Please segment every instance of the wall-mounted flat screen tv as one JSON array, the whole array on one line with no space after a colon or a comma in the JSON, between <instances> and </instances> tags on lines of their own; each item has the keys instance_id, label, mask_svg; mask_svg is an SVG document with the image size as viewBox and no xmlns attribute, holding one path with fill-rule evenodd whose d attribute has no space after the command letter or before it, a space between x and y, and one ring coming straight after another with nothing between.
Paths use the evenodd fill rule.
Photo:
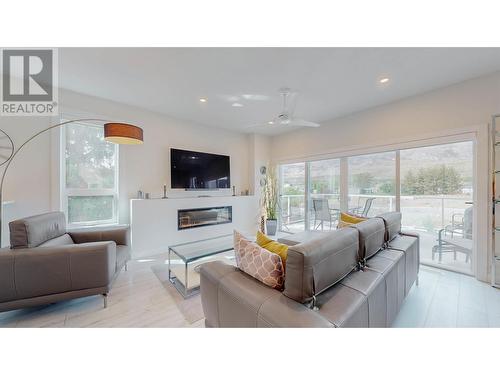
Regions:
<instances>
[{"instance_id":1,"label":"wall-mounted flat screen tv","mask_svg":"<svg viewBox=\"0 0 500 375\"><path fill-rule=\"evenodd\" d=\"M171 161L171 188L190 189L217 189L230 188L231 184L230 179L230 160L229 156L176 149L172 148L170 153Z\"/></svg>"}]
</instances>

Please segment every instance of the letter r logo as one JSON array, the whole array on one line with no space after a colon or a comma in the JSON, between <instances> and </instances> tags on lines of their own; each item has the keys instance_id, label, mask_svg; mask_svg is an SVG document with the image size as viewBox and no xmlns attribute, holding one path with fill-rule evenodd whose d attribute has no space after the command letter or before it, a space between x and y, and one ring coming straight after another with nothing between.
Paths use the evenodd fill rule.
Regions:
<instances>
[{"instance_id":1,"label":"letter r logo","mask_svg":"<svg viewBox=\"0 0 500 375\"><path fill-rule=\"evenodd\" d=\"M30 101L44 102L53 100L53 50L14 50L2 49L3 83L3 101L25 102Z\"/></svg>"}]
</instances>

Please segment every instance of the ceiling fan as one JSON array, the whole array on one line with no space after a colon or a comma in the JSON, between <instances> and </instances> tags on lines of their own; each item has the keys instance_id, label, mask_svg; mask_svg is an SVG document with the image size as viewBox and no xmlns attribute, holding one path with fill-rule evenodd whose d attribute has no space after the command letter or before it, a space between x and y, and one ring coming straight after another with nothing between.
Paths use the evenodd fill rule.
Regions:
<instances>
[{"instance_id":1,"label":"ceiling fan","mask_svg":"<svg viewBox=\"0 0 500 375\"><path fill-rule=\"evenodd\" d=\"M302 127L320 127L320 124L295 117L294 115L297 93L292 91L288 88L284 88L279 91L283 99L283 106L282 110L276 117L269 121L265 124L250 126L253 127L262 127L279 126Z\"/></svg>"}]
</instances>

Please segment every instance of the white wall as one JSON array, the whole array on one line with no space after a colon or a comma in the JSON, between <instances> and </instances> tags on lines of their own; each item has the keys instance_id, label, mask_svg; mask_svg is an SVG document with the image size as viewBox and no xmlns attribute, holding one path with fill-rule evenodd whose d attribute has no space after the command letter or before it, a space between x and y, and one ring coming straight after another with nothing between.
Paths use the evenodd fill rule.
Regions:
<instances>
[{"instance_id":1,"label":"white wall","mask_svg":"<svg viewBox=\"0 0 500 375\"><path fill-rule=\"evenodd\" d=\"M129 198L135 198L138 189L151 193L153 197L160 197L163 192L163 184L170 186L169 147L180 147L193 150L231 155L231 183L236 186L236 193L250 189L250 182L254 174L250 170L250 135L194 124L170 118L166 116L119 103L88 96L65 90L59 90L60 113L74 117L89 116L133 123L142 127L144 131L144 144L137 146L120 146L120 200L119 205L120 223L129 223ZM6 207L4 218L5 223L12 219L45 212L54 209L59 209L58 162L58 135L56 130L52 136L45 134L37 139L23 150L12 164L7 175L4 190L4 200L15 200L14 204ZM58 122L59 118L23 117L0 117L0 128L6 131L13 138L16 145L20 145L23 141L36 132ZM197 195L201 192L188 192L176 190L168 192L169 196ZM210 195L229 195L229 191L210 192ZM9 236L4 227L4 239Z\"/></svg>"},{"instance_id":2,"label":"white wall","mask_svg":"<svg viewBox=\"0 0 500 375\"><path fill-rule=\"evenodd\" d=\"M500 73L490 75L467 81L438 90L375 108L323 123L321 128L306 128L283 135L272 137L272 157L274 161L292 160L344 150L370 147L378 145L385 145L407 139L419 139L423 136L489 123L493 114L500 112Z\"/></svg>"},{"instance_id":3,"label":"white wall","mask_svg":"<svg viewBox=\"0 0 500 375\"><path fill-rule=\"evenodd\" d=\"M438 90L326 122L318 129L303 129L290 133L273 137L271 143L272 156L273 162L281 162L323 158L381 150L403 144L416 145L420 142L424 143L435 137L459 137L467 133L473 134L476 139L477 160L475 165L477 185L475 201L476 219L475 223L477 243L475 269L477 277L484 281L488 280L489 265L491 248L490 225L489 140L488 125L493 114L500 113L500 72L467 81Z\"/></svg>"},{"instance_id":4,"label":"white wall","mask_svg":"<svg viewBox=\"0 0 500 375\"><path fill-rule=\"evenodd\" d=\"M50 151L51 137L47 134L34 140L31 144L21 151L13 161L6 175L3 191L3 201L14 201L13 204L4 205L2 228L3 235L2 240L2 246L9 244L8 233L8 222L16 218L27 216L34 214L50 211L51 207L51 156ZM48 127L51 122L51 118L15 117L0 117L0 128L10 135L15 145L19 146L33 134ZM5 166L1 166L0 170L2 174Z\"/></svg>"}]
</instances>

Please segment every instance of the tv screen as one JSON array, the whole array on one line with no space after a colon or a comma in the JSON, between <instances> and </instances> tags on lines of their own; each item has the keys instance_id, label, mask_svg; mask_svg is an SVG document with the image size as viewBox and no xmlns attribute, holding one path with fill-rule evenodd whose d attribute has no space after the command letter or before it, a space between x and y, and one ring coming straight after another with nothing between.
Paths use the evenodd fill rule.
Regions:
<instances>
[{"instance_id":1,"label":"tv screen","mask_svg":"<svg viewBox=\"0 0 500 375\"><path fill-rule=\"evenodd\" d=\"M190 151L175 149L171 149L171 188L194 189L215 189L230 188L230 161L229 156Z\"/></svg>"}]
</instances>

